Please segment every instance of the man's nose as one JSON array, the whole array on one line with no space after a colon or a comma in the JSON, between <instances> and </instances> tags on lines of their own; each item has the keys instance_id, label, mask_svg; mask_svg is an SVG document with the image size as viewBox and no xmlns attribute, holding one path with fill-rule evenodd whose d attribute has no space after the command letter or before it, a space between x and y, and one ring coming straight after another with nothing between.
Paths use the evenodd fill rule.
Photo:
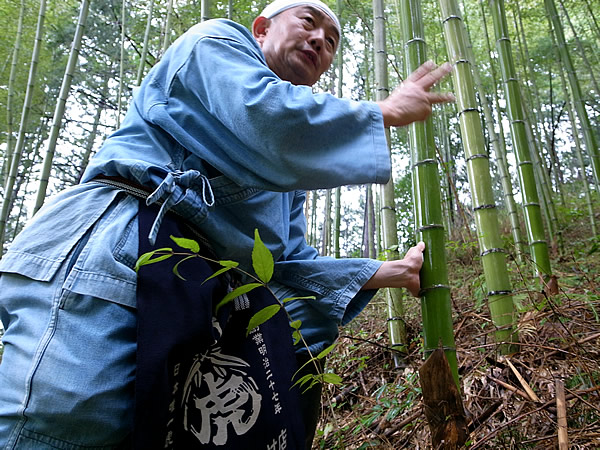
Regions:
<instances>
[{"instance_id":1,"label":"man's nose","mask_svg":"<svg viewBox=\"0 0 600 450\"><path fill-rule=\"evenodd\" d=\"M316 28L311 35L310 42L310 43L314 50L318 52L322 49L324 42L325 37L325 33L323 29L319 28Z\"/></svg>"}]
</instances>

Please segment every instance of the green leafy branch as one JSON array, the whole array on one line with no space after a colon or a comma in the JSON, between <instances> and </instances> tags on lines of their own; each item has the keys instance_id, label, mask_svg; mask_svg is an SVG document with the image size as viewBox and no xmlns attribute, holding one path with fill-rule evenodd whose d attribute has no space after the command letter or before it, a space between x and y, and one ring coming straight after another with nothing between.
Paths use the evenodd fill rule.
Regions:
<instances>
[{"instance_id":1,"label":"green leafy branch","mask_svg":"<svg viewBox=\"0 0 600 450\"><path fill-rule=\"evenodd\" d=\"M306 342L302 336L300 329L302 324L300 320L293 321L284 307L285 303L296 300L315 300L314 296L291 297L280 300L274 293L268 285L272 278L274 270L274 263L273 256L261 239L258 230L255 228L254 244L252 252L252 266L255 274L251 274L239 268L239 264L234 261L212 259L200 254L200 246L197 241L185 238L170 236L175 244L188 252L177 252L167 247L156 249L141 255L135 265L136 274L144 266L160 262L175 256L183 256L172 269L174 275L185 281L184 277L179 273L179 266L184 262L193 258L201 258L211 263L218 264L221 268L205 279L203 283L234 269L253 281L237 287L223 297L216 305L216 312L234 299L259 287L265 287L273 296L277 300L277 304L270 305L261 309L250 318L246 331L246 337L255 328L266 322L282 309L287 316L292 330L292 337L295 345L302 341L311 357L299 370L311 363L317 368L317 374L308 374L297 380L294 385L298 384L302 387L308 383L308 389L318 382L338 384L342 381L338 375L331 373L321 373L317 361L323 358L334 349L335 343L314 357L311 353Z\"/></svg>"}]
</instances>

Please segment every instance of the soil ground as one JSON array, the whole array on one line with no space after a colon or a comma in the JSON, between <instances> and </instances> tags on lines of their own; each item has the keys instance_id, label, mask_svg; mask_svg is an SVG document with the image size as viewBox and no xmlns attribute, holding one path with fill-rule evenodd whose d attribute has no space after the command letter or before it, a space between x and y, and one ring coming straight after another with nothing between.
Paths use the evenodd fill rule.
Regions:
<instances>
[{"instance_id":1,"label":"soil ground","mask_svg":"<svg viewBox=\"0 0 600 450\"><path fill-rule=\"evenodd\" d=\"M591 233L584 219L564 217L563 250L552 254L553 273L558 277L558 294L552 295L536 287L530 260L518 265L512 258L509 263L516 303L519 311L518 330L521 344L518 352L505 358L499 355L486 303L484 281L477 246L474 242L448 241L448 255L455 336L463 402L470 427L470 434L465 449L558 449L557 390L564 385L567 425L568 449L599 449L600 442L600 238L589 238ZM409 354L402 368L396 368L387 335L385 300L381 297L375 299L355 321L341 330L337 348L330 354L327 369L343 377L342 385L328 385L323 392L323 411L313 448L432 449L429 427L424 415L418 369L422 365L420 301L407 297L405 301Z\"/></svg>"}]
</instances>

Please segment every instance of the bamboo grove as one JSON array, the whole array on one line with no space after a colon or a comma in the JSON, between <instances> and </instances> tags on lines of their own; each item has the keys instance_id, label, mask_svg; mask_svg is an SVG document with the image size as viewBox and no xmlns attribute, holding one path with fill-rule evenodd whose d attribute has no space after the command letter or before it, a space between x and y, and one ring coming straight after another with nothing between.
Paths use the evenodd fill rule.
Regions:
<instances>
[{"instance_id":1,"label":"bamboo grove","mask_svg":"<svg viewBox=\"0 0 600 450\"><path fill-rule=\"evenodd\" d=\"M458 383L452 325L460 311L452 311L446 255L457 242L476 242L485 280L483 287L500 353L518 350L515 323L517 315L510 278L515 263L526 268L533 290L551 291L556 287L549 254L564 252L568 244L561 240L561 210L570 207L570 198L584 198L585 206L580 213L590 222L590 239L597 239L600 176L599 133L600 4L591 0L428 0L339 0L331 5L341 16L344 36L335 66L320 80L318 89L358 100L380 100L426 59L453 64L453 72L438 89L455 92L457 103L437 108L429 121L389 131L389 144L394 167L392 180L387 186L352 186L330 191L309 192L306 204L307 240L327 256L397 258L413 243L423 239L427 247L422 275L422 312L425 356L442 346ZM18 231L51 194L78 181L91 155L119 124L134 89L150 67L158 61L171 41L193 24L209 17L226 17L248 26L266 2L163 0L90 2L86 0L0 0L0 9L7 25L0 39L1 94L0 139L2 209L0 217L0 240L5 250ZM402 292L388 292L388 311L382 311L382 324L388 323L390 341L400 360L408 340L403 324Z\"/></svg>"}]
</instances>

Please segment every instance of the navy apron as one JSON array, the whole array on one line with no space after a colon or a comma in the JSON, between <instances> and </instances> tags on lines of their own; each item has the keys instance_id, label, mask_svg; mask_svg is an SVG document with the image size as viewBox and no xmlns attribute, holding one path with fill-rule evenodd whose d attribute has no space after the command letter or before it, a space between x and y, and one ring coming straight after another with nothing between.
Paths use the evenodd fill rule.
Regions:
<instances>
[{"instance_id":1,"label":"navy apron","mask_svg":"<svg viewBox=\"0 0 600 450\"><path fill-rule=\"evenodd\" d=\"M226 305L215 315L215 306L230 289L230 277L222 276L202 282L221 267L213 266L201 258L190 259L179 266L179 272L187 281L182 280L173 274L172 268L182 257L174 256L167 260L140 267L137 285L138 337L135 397L134 449L154 449L300 449L304 448L305 433L297 389L291 389L293 375L297 369L288 319L283 310L246 336L247 323L257 311L277 301L265 288L258 288ZM155 246L150 247L147 237L159 209L140 200L139 225L139 255L157 248L168 247L181 251L169 236L195 239L191 228L175 215L167 214L162 222ZM209 249L201 249L200 253L209 254Z\"/></svg>"}]
</instances>

